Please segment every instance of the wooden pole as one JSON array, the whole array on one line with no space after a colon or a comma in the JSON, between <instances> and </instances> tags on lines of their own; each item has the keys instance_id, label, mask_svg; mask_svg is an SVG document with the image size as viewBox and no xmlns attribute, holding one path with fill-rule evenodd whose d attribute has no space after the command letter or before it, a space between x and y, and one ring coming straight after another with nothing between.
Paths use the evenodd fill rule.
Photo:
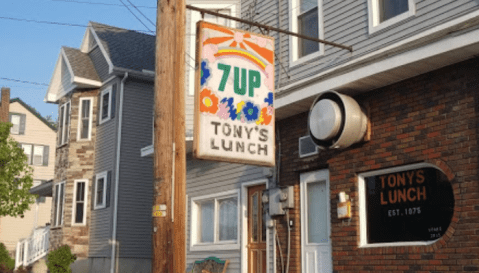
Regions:
<instances>
[{"instance_id":1,"label":"wooden pole","mask_svg":"<svg viewBox=\"0 0 479 273\"><path fill-rule=\"evenodd\" d=\"M153 226L152 245L152 273L160 273L185 272L186 263L185 240L185 180L186 176L185 155L184 100L184 87L185 81L184 72L184 36L177 33L184 33L185 15L185 5L184 0L158 0L156 50L154 137L154 162L153 205L154 210L161 210L158 214L154 214L152 222Z\"/></svg>"}]
</instances>

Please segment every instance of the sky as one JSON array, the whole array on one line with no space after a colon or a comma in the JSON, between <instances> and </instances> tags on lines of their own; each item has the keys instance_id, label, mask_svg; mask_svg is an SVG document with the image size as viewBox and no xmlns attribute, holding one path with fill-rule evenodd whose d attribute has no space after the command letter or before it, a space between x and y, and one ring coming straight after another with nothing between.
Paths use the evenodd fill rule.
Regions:
<instances>
[{"instance_id":1,"label":"sky","mask_svg":"<svg viewBox=\"0 0 479 273\"><path fill-rule=\"evenodd\" d=\"M52 74L62 46L79 48L89 20L118 27L143 31L156 30L152 23L156 23L156 0L4 0L0 0L0 87L9 87L11 91L11 98L19 98L36 109L44 117L51 115L55 121L58 115L57 105L43 102ZM134 14L142 20L143 24L123 5L122 1L127 5ZM151 22L146 19L137 11L136 6Z\"/></svg>"}]
</instances>

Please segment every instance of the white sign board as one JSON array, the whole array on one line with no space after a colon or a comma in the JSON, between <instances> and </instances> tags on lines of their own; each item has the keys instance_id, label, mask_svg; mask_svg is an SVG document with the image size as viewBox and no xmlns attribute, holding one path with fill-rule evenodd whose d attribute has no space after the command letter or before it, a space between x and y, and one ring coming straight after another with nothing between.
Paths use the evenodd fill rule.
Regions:
<instances>
[{"instance_id":1,"label":"white sign board","mask_svg":"<svg viewBox=\"0 0 479 273\"><path fill-rule=\"evenodd\" d=\"M275 162L274 87L274 38L200 21L197 25L197 63L195 92L194 154L196 158L211 160L267 166L274 166Z\"/></svg>"}]
</instances>

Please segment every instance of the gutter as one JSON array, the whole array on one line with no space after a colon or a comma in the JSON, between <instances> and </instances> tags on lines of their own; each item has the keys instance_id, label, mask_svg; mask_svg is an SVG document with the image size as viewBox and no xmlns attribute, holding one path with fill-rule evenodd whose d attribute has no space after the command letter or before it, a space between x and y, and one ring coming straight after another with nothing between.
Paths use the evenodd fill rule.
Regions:
<instances>
[{"instance_id":1,"label":"gutter","mask_svg":"<svg viewBox=\"0 0 479 273\"><path fill-rule=\"evenodd\" d=\"M117 224L118 202L119 182L120 160L121 140L122 126L123 104L124 88L124 84L129 75L126 71L122 80L121 79L120 94L120 101L118 118L119 118L118 132L117 141L116 162L115 179L115 186L114 203L113 222L112 239L111 241L112 245L111 260L110 273L115 273L115 269L116 247L117 243L116 239L117 235Z\"/></svg>"}]
</instances>

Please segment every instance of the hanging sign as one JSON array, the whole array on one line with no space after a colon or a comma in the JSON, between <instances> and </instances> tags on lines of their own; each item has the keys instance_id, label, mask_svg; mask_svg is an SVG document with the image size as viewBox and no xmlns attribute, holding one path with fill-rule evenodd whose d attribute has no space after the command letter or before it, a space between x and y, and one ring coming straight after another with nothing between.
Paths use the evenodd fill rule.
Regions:
<instances>
[{"instance_id":1,"label":"hanging sign","mask_svg":"<svg viewBox=\"0 0 479 273\"><path fill-rule=\"evenodd\" d=\"M195 91L194 154L196 158L211 160L267 166L274 166L275 162L274 87L274 38L200 21L197 25L197 61Z\"/></svg>"},{"instance_id":2,"label":"hanging sign","mask_svg":"<svg viewBox=\"0 0 479 273\"><path fill-rule=\"evenodd\" d=\"M443 236L451 222L454 209L454 199L452 187L445 174L433 167L426 167L388 173L365 178L366 190L368 243L427 241L433 241Z\"/></svg>"}]
</instances>

